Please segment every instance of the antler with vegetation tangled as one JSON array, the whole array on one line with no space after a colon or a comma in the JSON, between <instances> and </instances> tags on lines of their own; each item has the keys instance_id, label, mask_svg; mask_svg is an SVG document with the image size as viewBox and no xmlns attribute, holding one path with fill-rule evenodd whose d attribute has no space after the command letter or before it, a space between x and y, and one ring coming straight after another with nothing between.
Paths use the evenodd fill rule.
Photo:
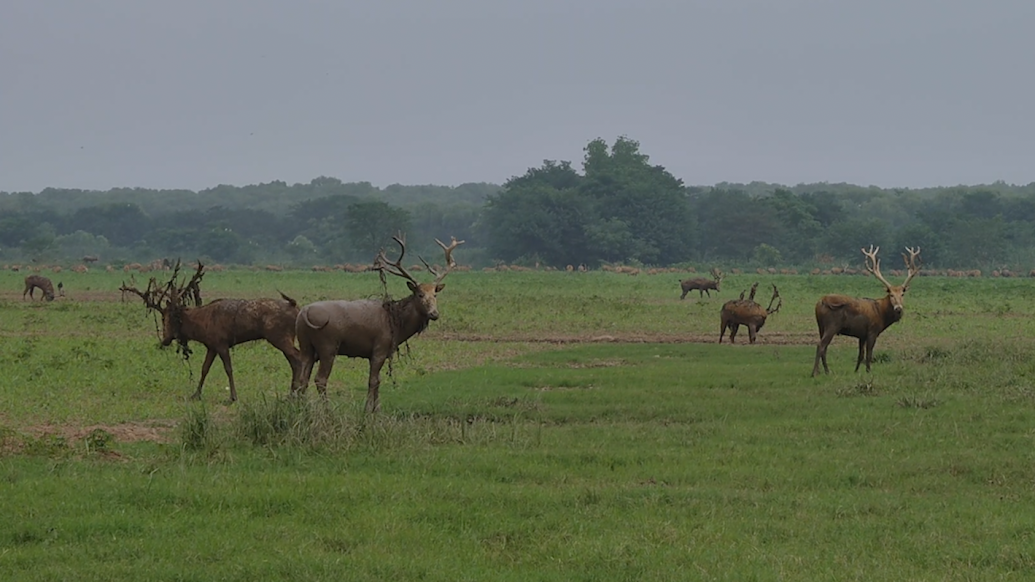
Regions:
<instances>
[{"instance_id":1,"label":"antler with vegetation tangled","mask_svg":"<svg viewBox=\"0 0 1035 582\"><path fill-rule=\"evenodd\" d=\"M120 289L123 293L130 292L140 297L149 309L161 312L170 305L181 305L184 296L197 307L202 304L200 288L200 282L204 275L204 267L202 263L198 262L196 271L188 282L178 286L176 281L181 265L178 260L169 279L164 285L160 285L154 277L150 278L148 285L144 291L128 286L124 282Z\"/></svg>"}]
</instances>

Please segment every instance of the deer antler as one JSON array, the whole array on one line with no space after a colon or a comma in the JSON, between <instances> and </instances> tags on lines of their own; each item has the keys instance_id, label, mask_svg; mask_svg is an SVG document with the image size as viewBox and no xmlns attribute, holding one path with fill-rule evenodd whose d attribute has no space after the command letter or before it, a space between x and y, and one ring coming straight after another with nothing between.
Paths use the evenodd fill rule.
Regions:
<instances>
[{"instance_id":1,"label":"deer antler","mask_svg":"<svg viewBox=\"0 0 1035 582\"><path fill-rule=\"evenodd\" d=\"M448 246L438 239L435 239L436 243L444 250L445 256L445 262L446 266L445 271L439 272L421 258L421 260L428 269L435 277L434 283L437 285L445 278L456 264L455 260L452 257L452 251L460 245L465 243L464 239L459 241L453 236L451 236L451 242Z\"/></svg>"},{"instance_id":2,"label":"deer antler","mask_svg":"<svg viewBox=\"0 0 1035 582\"><path fill-rule=\"evenodd\" d=\"M711 268L711 273L713 277L716 281L719 281L724 277L723 273L716 267Z\"/></svg>"},{"instance_id":3,"label":"deer antler","mask_svg":"<svg viewBox=\"0 0 1035 582\"><path fill-rule=\"evenodd\" d=\"M161 301L164 294L159 290L157 280L153 276L149 281L148 285L145 291L141 291L134 286L130 287L124 281L119 290L124 293L132 293L141 298L148 309L157 311L161 311ZM135 282L131 277L131 283Z\"/></svg>"},{"instance_id":4,"label":"deer antler","mask_svg":"<svg viewBox=\"0 0 1035 582\"><path fill-rule=\"evenodd\" d=\"M415 284L420 283L410 275L402 265L402 261L405 254L405 236L401 234L392 237L400 247L400 255L394 263L388 260L383 247L379 252L374 262L375 268L383 272L386 271L391 274L402 277Z\"/></svg>"},{"instance_id":5,"label":"deer antler","mask_svg":"<svg viewBox=\"0 0 1035 582\"><path fill-rule=\"evenodd\" d=\"M880 272L879 261L877 254L879 251L879 247L875 247L871 244L870 249L861 249L866 259L866 269L888 288L893 287L883 276Z\"/></svg>"},{"instance_id":6,"label":"deer antler","mask_svg":"<svg viewBox=\"0 0 1035 582\"><path fill-rule=\"evenodd\" d=\"M906 247L906 251L910 254L908 256L904 253L902 253L903 258L908 271L908 275L902 287L907 287L912 278L920 272L920 263L919 259L920 251L919 247L914 248Z\"/></svg>"},{"instance_id":7,"label":"deer antler","mask_svg":"<svg viewBox=\"0 0 1035 582\"><path fill-rule=\"evenodd\" d=\"M782 297L779 296L778 290L775 284L772 284L773 290L773 295L767 308L767 314L771 315L779 310L782 305ZM777 300L778 298L779 300L774 310L773 306L773 302Z\"/></svg>"}]
</instances>

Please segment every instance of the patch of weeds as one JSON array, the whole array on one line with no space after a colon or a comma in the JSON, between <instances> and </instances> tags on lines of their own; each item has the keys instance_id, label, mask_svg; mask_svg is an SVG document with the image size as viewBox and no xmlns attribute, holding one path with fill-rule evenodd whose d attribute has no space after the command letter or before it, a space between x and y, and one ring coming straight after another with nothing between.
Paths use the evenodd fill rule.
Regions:
<instances>
[{"instance_id":1,"label":"patch of weeds","mask_svg":"<svg viewBox=\"0 0 1035 582\"><path fill-rule=\"evenodd\" d=\"M199 451L208 448L212 443L212 421L205 406L189 407L185 418L180 425L180 434L181 444L186 451Z\"/></svg>"},{"instance_id":2,"label":"patch of weeds","mask_svg":"<svg viewBox=\"0 0 1035 582\"><path fill-rule=\"evenodd\" d=\"M347 446L354 437L356 430L355 423L345 414L339 413L324 400L310 400L287 396L269 400L264 398L257 404L247 404L241 407L235 423L235 434L250 444L261 446L291 445L311 447L334 444Z\"/></svg>"},{"instance_id":3,"label":"patch of weeds","mask_svg":"<svg viewBox=\"0 0 1035 582\"><path fill-rule=\"evenodd\" d=\"M883 364L892 363L892 355L888 352L878 352L873 355L872 359L872 363L876 364L878 363Z\"/></svg>"},{"instance_id":4,"label":"patch of weeds","mask_svg":"<svg viewBox=\"0 0 1035 582\"><path fill-rule=\"evenodd\" d=\"M836 393L838 397L872 396L876 396L880 394L877 388L872 381L861 382L851 386L844 386L838 389Z\"/></svg>"},{"instance_id":5,"label":"patch of weeds","mask_svg":"<svg viewBox=\"0 0 1035 582\"><path fill-rule=\"evenodd\" d=\"M29 437L25 437L23 443L21 451L25 455L46 457L51 458L64 458L68 457L72 454L72 450L64 436L58 435L45 434L37 438Z\"/></svg>"},{"instance_id":6,"label":"patch of weeds","mask_svg":"<svg viewBox=\"0 0 1035 582\"><path fill-rule=\"evenodd\" d=\"M97 452L97 453L109 451L111 446L115 442L114 435L102 428L96 428L84 438L87 452Z\"/></svg>"},{"instance_id":7,"label":"patch of weeds","mask_svg":"<svg viewBox=\"0 0 1035 582\"><path fill-rule=\"evenodd\" d=\"M950 350L939 346L927 346L920 355L919 361L923 363L937 362L938 361L950 358L951 354Z\"/></svg>"},{"instance_id":8,"label":"patch of weeds","mask_svg":"<svg viewBox=\"0 0 1035 582\"><path fill-rule=\"evenodd\" d=\"M941 404L936 398L920 397L910 395L901 397L896 403L897 406L904 408L929 409Z\"/></svg>"}]
</instances>

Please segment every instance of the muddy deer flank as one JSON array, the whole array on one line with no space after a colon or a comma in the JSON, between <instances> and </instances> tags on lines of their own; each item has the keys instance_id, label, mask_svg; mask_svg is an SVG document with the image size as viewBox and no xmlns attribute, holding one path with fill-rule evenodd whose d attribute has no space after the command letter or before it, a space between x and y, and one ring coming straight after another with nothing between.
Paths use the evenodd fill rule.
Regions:
<instances>
[{"instance_id":1,"label":"muddy deer flank","mask_svg":"<svg viewBox=\"0 0 1035 582\"><path fill-rule=\"evenodd\" d=\"M291 369L291 378L295 377L301 365L300 355L295 345L295 320L298 313L298 306L295 300L281 293L281 299L217 299L202 306L199 285L204 273L204 266L199 263L195 274L186 284L178 285L176 281L181 265L177 262L170 280L161 287L153 277L145 291L123 285L120 290L138 295L144 301L146 308L162 315L162 348L177 342L185 355L189 355L189 341L202 343L207 349L197 389L190 398L199 400L206 377L216 356L220 357L229 383L231 403L238 400L229 349L239 344L264 339L284 354Z\"/></svg>"},{"instance_id":2,"label":"muddy deer flank","mask_svg":"<svg viewBox=\"0 0 1035 582\"><path fill-rule=\"evenodd\" d=\"M744 293L741 293L740 299L732 300L726 302L720 312L720 320L721 326L719 342L721 344L726 331L730 329L730 342L735 344L735 338L741 325L747 326L749 335L749 341L752 345L756 340L757 332L762 329L769 315L777 312L782 305L782 299L779 294L777 287L773 284L773 293L768 307L764 308L753 300L758 286L757 282L751 287L750 298L744 299ZM775 309L773 305L776 301Z\"/></svg>"},{"instance_id":3,"label":"muddy deer flank","mask_svg":"<svg viewBox=\"0 0 1035 582\"><path fill-rule=\"evenodd\" d=\"M34 293L37 288L41 291L41 300L53 301L55 297L54 287L50 279L46 277L38 275L29 275L24 280L23 301L27 294L30 299L35 299Z\"/></svg>"}]
</instances>

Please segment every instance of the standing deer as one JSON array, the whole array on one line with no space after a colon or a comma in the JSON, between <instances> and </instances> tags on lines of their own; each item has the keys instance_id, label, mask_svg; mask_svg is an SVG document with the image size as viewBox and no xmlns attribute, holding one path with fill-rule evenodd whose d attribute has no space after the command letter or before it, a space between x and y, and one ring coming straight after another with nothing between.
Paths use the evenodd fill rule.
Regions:
<instances>
[{"instance_id":1,"label":"standing deer","mask_svg":"<svg viewBox=\"0 0 1035 582\"><path fill-rule=\"evenodd\" d=\"M54 287L50 279L46 277L38 275L29 275L24 280L25 285L23 293L23 301L27 293L31 300L35 300L34 293L37 288L42 291L41 300L53 301L55 297Z\"/></svg>"},{"instance_id":2,"label":"standing deer","mask_svg":"<svg viewBox=\"0 0 1035 582\"><path fill-rule=\"evenodd\" d=\"M751 288L749 299L744 299L743 292L740 299L727 301L721 310L720 315L721 328L719 342L721 343L728 327L730 331L730 342L735 344L735 337L739 330L740 325L747 326L750 344L755 343L757 332L762 329L768 316L777 312L782 305L782 299L779 295L777 288L773 283L773 294L768 307L764 308L753 300L758 286L757 281ZM774 309L773 303L779 299Z\"/></svg>"},{"instance_id":3,"label":"standing deer","mask_svg":"<svg viewBox=\"0 0 1035 582\"><path fill-rule=\"evenodd\" d=\"M721 280L725 277L717 268L711 268L712 280L704 277L692 278L680 281L682 292L680 299L684 299L689 292L693 290L698 290L702 299L706 292L710 298L710 290L720 291Z\"/></svg>"},{"instance_id":4,"label":"standing deer","mask_svg":"<svg viewBox=\"0 0 1035 582\"><path fill-rule=\"evenodd\" d=\"M304 393L307 389L315 360L320 362L315 383L320 394L326 397L326 387L336 356L363 358L369 360L369 374L366 412L375 412L379 410L380 371L385 363L397 350L399 346L426 329L430 321L438 320L437 296L444 288L443 280L456 264L452 257L452 251L463 242L453 238L449 246L435 239L445 253L445 269L440 272L421 259L425 266L435 277L433 283L420 283L403 268L402 263L405 252L405 240L397 235L394 240L400 247L400 254L396 262L389 262L382 248L375 261L375 268L406 279L411 295L400 300L333 300L314 302L300 309L295 328L302 359L302 365L292 388L292 393Z\"/></svg>"},{"instance_id":5,"label":"standing deer","mask_svg":"<svg viewBox=\"0 0 1035 582\"><path fill-rule=\"evenodd\" d=\"M299 311L296 301L280 292L281 299L217 299L202 306L199 284L203 275L203 265L199 263L196 272L186 285L176 286L176 280L180 267L177 261L170 281L161 289L153 277L144 293L124 284L119 290L140 296L149 310L162 314L162 329L161 347L167 347L176 341L184 354L189 355L188 341L195 341L204 345L207 350L196 391L191 395L191 399L200 399L204 383L216 355L220 357L229 382L231 404L238 400L229 349L241 343L264 339L284 354L291 369L293 379L301 366L301 355L295 345L295 319Z\"/></svg>"},{"instance_id":6,"label":"standing deer","mask_svg":"<svg viewBox=\"0 0 1035 582\"><path fill-rule=\"evenodd\" d=\"M902 255L909 274L901 286L892 285L882 276L877 255L879 248L871 246L869 250L861 249L866 259L866 269L884 285L887 295L880 299L858 298L836 294L825 295L817 303L815 309L820 338L817 348L812 376L818 376L821 361L825 373L829 373L826 357L827 347L836 335L845 335L859 339L859 349L856 372L865 358L867 372L871 371L872 353L877 337L887 328L901 319L903 312L903 297L907 290L911 279L920 272L919 255L921 250L906 247L907 254Z\"/></svg>"}]
</instances>

